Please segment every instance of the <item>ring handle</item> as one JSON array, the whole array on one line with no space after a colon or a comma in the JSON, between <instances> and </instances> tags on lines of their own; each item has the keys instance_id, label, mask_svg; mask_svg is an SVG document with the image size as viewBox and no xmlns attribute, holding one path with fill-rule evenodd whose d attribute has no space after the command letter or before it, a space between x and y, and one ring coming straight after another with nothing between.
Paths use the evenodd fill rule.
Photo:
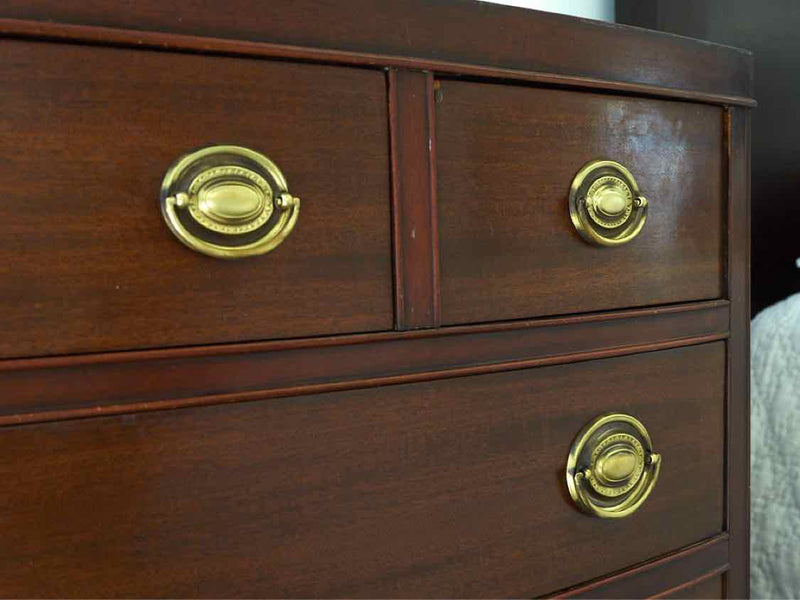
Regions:
<instances>
[{"instance_id":1,"label":"ring handle","mask_svg":"<svg viewBox=\"0 0 800 600\"><path fill-rule=\"evenodd\" d=\"M651 439L644 425L633 416L622 413L611 413L598 417L584 427L573 442L567 461L566 476L569 493L576 505L584 512L602 518L619 518L627 516L639 509L652 491L658 479L662 463L660 454L653 451Z\"/></svg>"},{"instance_id":2,"label":"ring handle","mask_svg":"<svg viewBox=\"0 0 800 600\"><path fill-rule=\"evenodd\" d=\"M291 233L299 217L300 200L289 193L287 181L278 167L267 157L253 150L238 146L221 145L205 147L181 157L168 170L162 182L160 203L163 217L173 234L188 247L200 253L219 258L231 259L264 254L276 248Z\"/></svg>"},{"instance_id":3,"label":"ring handle","mask_svg":"<svg viewBox=\"0 0 800 600\"><path fill-rule=\"evenodd\" d=\"M631 242L641 231L646 221L649 203L646 198L639 193L639 189L631 172L618 162L607 160L595 160L584 165L574 178L570 189L569 202L570 215L573 225L584 240L592 244L602 246L617 246Z\"/></svg>"}]
</instances>

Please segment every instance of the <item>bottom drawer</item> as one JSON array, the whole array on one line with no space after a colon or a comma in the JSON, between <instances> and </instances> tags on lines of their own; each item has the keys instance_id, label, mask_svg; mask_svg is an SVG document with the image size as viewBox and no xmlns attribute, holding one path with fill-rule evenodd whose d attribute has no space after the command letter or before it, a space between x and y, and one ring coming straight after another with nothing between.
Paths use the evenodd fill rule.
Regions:
<instances>
[{"instance_id":1,"label":"bottom drawer","mask_svg":"<svg viewBox=\"0 0 800 600\"><path fill-rule=\"evenodd\" d=\"M1 431L0 579L4 596L335 596L408 597L527 596L543 594L623 568L718 533L723 525L724 343L718 343L575 364L277 400L12 427ZM614 410L633 414L646 424L663 464L655 490L637 513L622 519L597 519L576 511L565 486L565 460L577 432L596 415Z\"/></svg>"}]
</instances>

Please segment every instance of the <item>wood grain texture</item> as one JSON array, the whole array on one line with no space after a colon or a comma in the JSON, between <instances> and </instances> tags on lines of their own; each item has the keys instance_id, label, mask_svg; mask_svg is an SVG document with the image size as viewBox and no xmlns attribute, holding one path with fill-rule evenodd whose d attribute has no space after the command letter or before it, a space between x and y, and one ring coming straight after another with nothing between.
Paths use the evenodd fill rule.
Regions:
<instances>
[{"instance_id":1,"label":"wood grain texture","mask_svg":"<svg viewBox=\"0 0 800 600\"><path fill-rule=\"evenodd\" d=\"M690 103L647 100L503 85L448 81L441 81L442 100L437 106L437 155L443 323L468 323L716 298L723 296L724 168L723 112L720 108ZM586 162L601 158L617 160L630 169L651 206L644 231L631 243L618 248L599 248L583 242L570 222L567 197L572 178Z\"/></svg>"},{"instance_id":2,"label":"wood grain texture","mask_svg":"<svg viewBox=\"0 0 800 600\"><path fill-rule=\"evenodd\" d=\"M446 377L518 369L529 365L565 363L689 344L705 339L726 337L729 314L727 301L712 303L581 316L513 324L466 327L393 334L389 333L290 341L21 360L0 362L0 425L65 418L73 418L209 404L231 403L258 399L434 379Z\"/></svg>"},{"instance_id":3,"label":"wood grain texture","mask_svg":"<svg viewBox=\"0 0 800 600\"><path fill-rule=\"evenodd\" d=\"M469 597L538 595L652 558L719 533L723 524L724 344L720 342L689 348L508 373L237 405L13 427L3 431L0 500L4 517L0 525L0 577L7 597L173 597L180 596ZM633 517L614 522L586 517L571 507L563 480L564 461L575 433L591 418L610 409L632 412L646 424L665 462L655 492Z\"/></svg>"},{"instance_id":4,"label":"wood grain texture","mask_svg":"<svg viewBox=\"0 0 800 600\"><path fill-rule=\"evenodd\" d=\"M357 52L224 38L93 26L0 18L0 37L82 43L117 47L165 50L227 56L290 59L329 64L423 70L435 73L534 83L580 89L601 90L653 97L677 98L731 106L756 106L756 101L750 97L660 86L633 82L615 81L594 77L471 64L427 58L419 58L364 52Z\"/></svg>"},{"instance_id":5,"label":"wood grain texture","mask_svg":"<svg viewBox=\"0 0 800 600\"><path fill-rule=\"evenodd\" d=\"M797 247L795 224L800 222L800 206L792 200L798 182L798 171L795 164L784 157L800 154L800 140L794 127L786 127L786 122L793 122L796 115L796 98L800 90L800 82L784 75L800 65L800 36L795 35L796 25L800 20L800 4L792 0L776 0L766 3L740 1L733 10L729 0L657 0L646 2L617 0L617 19L641 27L646 17L646 27L743 46L752 49L758 58L759 68L754 92L763 108L753 113L751 140L752 202L751 206L752 254L751 314L755 316L764 309L800 291L800 270L796 267ZM639 8L649 8L650 15L642 15Z\"/></svg>"},{"instance_id":6,"label":"wood grain texture","mask_svg":"<svg viewBox=\"0 0 800 600\"><path fill-rule=\"evenodd\" d=\"M23 356L210 343L390 329L393 324L387 108L385 78L381 72L217 57L207 57L3 40L0 44L0 67L4 79L15 83L0 90L0 143L14 149L0 165L4 185L0 208L4 231L0 249L13 259L0 264L0 357ZM215 143L233 143L258 149L275 160L288 179L292 191L304 200L298 227L281 247L264 257L225 262L197 254L180 245L164 224L157 204L161 179L172 162L190 149Z\"/></svg>"},{"instance_id":7,"label":"wood grain texture","mask_svg":"<svg viewBox=\"0 0 800 600\"><path fill-rule=\"evenodd\" d=\"M388 75L389 89L390 130L392 141L392 190L394 247L396 328L402 330L439 326L440 320L438 246L438 232L436 202L436 180L434 156L433 103L433 77L431 73L391 69Z\"/></svg>"},{"instance_id":8,"label":"wood grain texture","mask_svg":"<svg viewBox=\"0 0 800 600\"><path fill-rule=\"evenodd\" d=\"M270 42L411 57L443 59L458 62L575 75L740 96L752 96L752 54L742 50L639 29L478 2L457 0L410 0L400 3L388 3L382 0L271 0L268 4L258 0L144 0L129 3L89 0L66 2L56 0L4 0L0 16L7 17Z\"/></svg>"},{"instance_id":9,"label":"wood grain texture","mask_svg":"<svg viewBox=\"0 0 800 600\"><path fill-rule=\"evenodd\" d=\"M728 492L727 519L731 540L731 570L727 577L727 593L730 598L749 598L750 542L750 361L750 116L748 112L731 109L728 124L729 169L728 250L728 292L731 303L731 336L728 348L728 435L727 440L728 464Z\"/></svg>"},{"instance_id":10,"label":"wood grain texture","mask_svg":"<svg viewBox=\"0 0 800 600\"><path fill-rule=\"evenodd\" d=\"M748 589L748 508L749 112L709 104L752 106L752 55L735 49L617 26L458 0L353 0L141 0L137 2L5 0L0 9L0 99L0 142L11 149L0 166L4 262L0 269L0 478L0 595L11 597L526 597L550 594L579 597L744 597ZM298 228L280 249L261 259L228 264L192 253L174 240L161 220L156 199L164 169L181 153L209 142L248 144L275 159L304 203ZM610 410L630 411L645 422L665 460L660 482L640 512L618 523L590 519L572 508L564 486L563 464L574 435L590 418ZM644 234L628 248L594 250L574 234L565 206L569 182L584 161L604 156L629 165L652 206ZM438 301L437 234L442 234L444 329ZM433 81L442 84L441 103L431 106Z\"/></svg>"},{"instance_id":11,"label":"wood grain texture","mask_svg":"<svg viewBox=\"0 0 800 600\"><path fill-rule=\"evenodd\" d=\"M665 594L677 594L670 597L678 597L681 590L687 590L710 578L719 579L719 575L728 569L729 539L728 534L721 534L712 538L660 558L598 580L580 585L558 593L552 598L586 598L597 599L661 597Z\"/></svg>"}]
</instances>

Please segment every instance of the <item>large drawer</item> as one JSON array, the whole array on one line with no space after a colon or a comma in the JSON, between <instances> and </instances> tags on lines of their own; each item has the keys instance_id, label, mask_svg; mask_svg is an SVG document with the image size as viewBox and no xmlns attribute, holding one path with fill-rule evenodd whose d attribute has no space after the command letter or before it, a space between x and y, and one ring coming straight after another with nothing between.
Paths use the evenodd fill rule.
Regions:
<instances>
[{"instance_id":1,"label":"large drawer","mask_svg":"<svg viewBox=\"0 0 800 600\"><path fill-rule=\"evenodd\" d=\"M479 322L612 309L717 298L723 294L725 194L724 111L719 107L695 103L626 97L573 91L441 80L436 116L439 221L440 225L442 321L447 324ZM649 204L646 223L638 236L625 246L599 247L585 243L571 223L568 198L573 179L584 165L594 160L617 161L629 170Z\"/></svg>"},{"instance_id":2,"label":"large drawer","mask_svg":"<svg viewBox=\"0 0 800 600\"><path fill-rule=\"evenodd\" d=\"M5 151L0 167L0 221L2 225L0 279L0 357L40 355L200 344L392 329L393 325L386 83L382 71L236 58L7 40L0 42L0 71L6 84L0 90L0 142ZM229 261L198 254L177 241L162 218L158 196L165 172L179 157L195 148L227 143L254 149L274 160L303 206L290 237L269 254Z\"/></svg>"},{"instance_id":3,"label":"large drawer","mask_svg":"<svg viewBox=\"0 0 800 600\"><path fill-rule=\"evenodd\" d=\"M487 597L540 595L600 576L718 534L723 528L725 347L717 343L568 365L250 403L8 427L0 434L0 508L0 578L5 596L293 597ZM640 510L622 519L598 519L577 511L564 484L567 455L578 431L596 416L609 411L626 411L644 422L662 459L660 479Z\"/></svg>"}]
</instances>

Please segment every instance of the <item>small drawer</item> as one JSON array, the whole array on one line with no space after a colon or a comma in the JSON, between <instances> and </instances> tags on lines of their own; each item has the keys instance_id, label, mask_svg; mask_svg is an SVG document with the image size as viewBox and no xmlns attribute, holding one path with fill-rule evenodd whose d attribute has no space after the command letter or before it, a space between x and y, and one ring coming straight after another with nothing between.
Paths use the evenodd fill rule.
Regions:
<instances>
[{"instance_id":1,"label":"small drawer","mask_svg":"<svg viewBox=\"0 0 800 600\"><path fill-rule=\"evenodd\" d=\"M723 529L725 343L715 343L575 364L241 404L8 427L0 438L3 518L0 577L6 596L47 596L438 597L530 597L544 594L626 568L717 534ZM647 428L662 468L653 490L638 510L622 518L601 519L579 511L565 485L568 456L581 428L608 411L632 414Z\"/></svg>"},{"instance_id":2,"label":"small drawer","mask_svg":"<svg viewBox=\"0 0 800 600\"><path fill-rule=\"evenodd\" d=\"M441 259L441 307L443 323L458 324L603 310L719 298L723 293L725 195L723 109L695 103L634 98L572 91L441 80L436 115L438 195ZM594 246L583 239L571 221L569 199L572 181L585 165L599 159L623 164L647 201L646 221L637 236L627 243L613 247Z\"/></svg>"},{"instance_id":3,"label":"small drawer","mask_svg":"<svg viewBox=\"0 0 800 600\"><path fill-rule=\"evenodd\" d=\"M216 343L392 329L393 324L386 84L382 71L237 58L4 40L0 44L0 71L7 83L0 92L0 141L6 150L0 166L3 264L0 268L0 357L41 355ZM268 254L232 260L210 257L186 247L170 232L159 207L159 194L166 172L180 157L196 149L221 144L249 147L275 162L302 206L292 232ZM246 192L232 198L241 201L233 220L252 209L253 196ZM211 204L233 189L222 186L206 198ZM232 206L216 206L220 215Z\"/></svg>"}]
</instances>

